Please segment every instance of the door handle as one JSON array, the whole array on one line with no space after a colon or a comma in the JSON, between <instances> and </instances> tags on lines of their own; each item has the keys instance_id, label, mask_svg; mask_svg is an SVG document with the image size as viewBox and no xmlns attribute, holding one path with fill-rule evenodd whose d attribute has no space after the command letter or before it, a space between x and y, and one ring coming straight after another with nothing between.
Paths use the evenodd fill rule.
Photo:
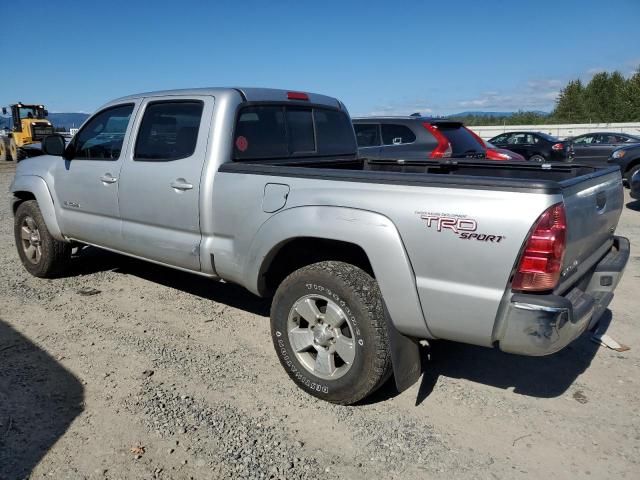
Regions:
<instances>
[{"instance_id":1,"label":"door handle","mask_svg":"<svg viewBox=\"0 0 640 480\"><path fill-rule=\"evenodd\" d=\"M108 184L112 184L116 182L117 182L117 178L112 176L112 175L108 173L100 177L100 179L103 183Z\"/></svg>"},{"instance_id":2,"label":"door handle","mask_svg":"<svg viewBox=\"0 0 640 480\"><path fill-rule=\"evenodd\" d=\"M170 186L174 189L184 191L193 189L193 185L182 178L177 179L170 183Z\"/></svg>"}]
</instances>

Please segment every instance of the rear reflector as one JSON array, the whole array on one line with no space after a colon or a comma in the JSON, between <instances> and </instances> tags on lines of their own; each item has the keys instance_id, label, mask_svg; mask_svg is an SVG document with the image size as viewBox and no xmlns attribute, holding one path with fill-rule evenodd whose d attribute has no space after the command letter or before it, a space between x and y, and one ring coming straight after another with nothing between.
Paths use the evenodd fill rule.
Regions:
<instances>
[{"instance_id":1,"label":"rear reflector","mask_svg":"<svg viewBox=\"0 0 640 480\"><path fill-rule=\"evenodd\" d=\"M291 92L287 92L287 98L291 100L300 100L309 101L309 98L307 94L302 92L297 92L289 91Z\"/></svg>"},{"instance_id":2,"label":"rear reflector","mask_svg":"<svg viewBox=\"0 0 640 480\"><path fill-rule=\"evenodd\" d=\"M429 123L425 122L423 124L424 128L428 131L434 136L438 143L436 147L430 154L430 158L446 158L451 156L452 152L452 147L450 143L446 137L441 133L437 127Z\"/></svg>"},{"instance_id":3,"label":"rear reflector","mask_svg":"<svg viewBox=\"0 0 640 480\"><path fill-rule=\"evenodd\" d=\"M564 149L564 144L562 143L557 143L553 145L552 146L551 148L556 151L559 151Z\"/></svg>"},{"instance_id":4,"label":"rear reflector","mask_svg":"<svg viewBox=\"0 0 640 480\"><path fill-rule=\"evenodd\" d=\"M516 291L540 291L551 290L556 287L560 276L566 245L566 218L564 205L560 203L549 207L537 220L532 231L525 244L512 284L512 289Z\"/></svg>"}]
</instances>

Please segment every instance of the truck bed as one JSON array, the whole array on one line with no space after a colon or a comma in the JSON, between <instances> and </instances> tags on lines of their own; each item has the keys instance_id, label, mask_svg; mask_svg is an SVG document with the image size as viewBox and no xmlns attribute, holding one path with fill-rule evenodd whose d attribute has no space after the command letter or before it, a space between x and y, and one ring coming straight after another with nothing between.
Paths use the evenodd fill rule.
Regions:
<instances>
[{"instance_id":1,"label":"truck bed","mask_svg":"<svg viewBox=\"0 0 640 480\"><path fill-rule=\"evenodd\" d=\"M462 188L536 191L540 193L559 193L564 189L592 178L608 175L620 170L616 167L596 167L587 165L558 163L546 164L515 162L494 162L466 160L432 161L378 160L331 157L333 158L307 160L303 159L228 163L221 166L219 171L251 174L328 179L339 181L369 182L374 183L434 186Z\"/></svg>"}]
</instances>

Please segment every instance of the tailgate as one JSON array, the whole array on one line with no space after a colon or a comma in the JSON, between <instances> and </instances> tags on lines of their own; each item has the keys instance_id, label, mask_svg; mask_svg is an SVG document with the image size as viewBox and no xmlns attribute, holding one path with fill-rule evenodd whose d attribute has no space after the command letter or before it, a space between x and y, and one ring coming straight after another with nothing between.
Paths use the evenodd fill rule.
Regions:
<instances>
[{"instance_id":1,"label":"tailgate","mask_svg":"<svg viewBox=\"0 0 640 480\"><path fill-rule=\"evenodd\" d=\"M563 194L567 220L567 244L563 264L561 283L558 290L564 290L577 281L581 275L594 265L606 252L610 248L613 241L613 234L617 226L624 202L623 189L620 172L613 169L604 169L590 175L579 177L563 186Z\"/></svg>"}]
</instances>

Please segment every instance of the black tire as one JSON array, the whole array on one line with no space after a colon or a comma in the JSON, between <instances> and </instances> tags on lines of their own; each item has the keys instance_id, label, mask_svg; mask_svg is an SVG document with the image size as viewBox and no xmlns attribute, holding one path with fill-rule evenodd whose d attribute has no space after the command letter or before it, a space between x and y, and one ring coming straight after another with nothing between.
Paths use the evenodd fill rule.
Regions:
<instances>
[{"instance_id":1,"label":"black tire","mask_svg":"<svg viewBox=\"0 0 640 480\"><path fill-rule=\"evenodd\" d=\"M11 158L8 153L8 146L4 138L0 136L0 162L9 161L11 161Z\"/></svg>"},{"instance_id":2,"label":"black tire","mask_svg":"<svg viewBox=\"0 0 640 480\"><path fill-rule=\"evenodd\" d=\"M546 161L546 160L542 155L534 154L536 155L532 155L529 159L529 161L534 162L541 163L545 163Z\"/></svg>"},{"instance_id":3,"label":"black tire","mask_svg":"<svg viewBox=\"0 0 640 480\"><path fill-rule=\"evenodd\" d=\"M640 170L640 164L636 164L638 165L635 165L626 172L625 173L623 177L623 185L628 188L630 188L631 184L631 179L634 174L638 171Z\"/></svg>"},{"instance_id":4,"label":"black tire","mask_svg":"<svg viewBox=\"0 0 640 480\"><path fill-rule=\"evenodd\" d=\"M18 206L14 220L14 237L19 256L26 270L36 277L47 278L55 277L63 272L70 260L72 248L71 244L54 239L49 233L36 200L28 200ZM40 248L40 254L30 254L25 242L32 242L23 238L24 226L34 225L37 233L37 244ZM29 245L37 249L33 243Z\"/></svg>"},{"instance_id":5,"label":"black tire","mask_svg":"<svg viewBox=\"0 0 640 480\"><path fill-rule=\"evenodd\" d=\"M304 267L292 273L281 283L275 294L271 309L271 327L272 339L281 364L294 382L303 390L318 398L337 404L348 405L358 402L372 393L390 377L392 369L382 298L377 282L363 270L353 265L335 261L326 261ZM340 378L323 378L305 367L292 347L289 335L291 316L296 316L294 308L302 298L323 297L328 299L344 313L346 332L345 337L354 347L352 362L342 362L342 367L349 366ZM305 353L309 359L322 347L317 344L314 336L314 343ZM343 359L338 355L334 366Z\"/></svg>"}]
</instances>

